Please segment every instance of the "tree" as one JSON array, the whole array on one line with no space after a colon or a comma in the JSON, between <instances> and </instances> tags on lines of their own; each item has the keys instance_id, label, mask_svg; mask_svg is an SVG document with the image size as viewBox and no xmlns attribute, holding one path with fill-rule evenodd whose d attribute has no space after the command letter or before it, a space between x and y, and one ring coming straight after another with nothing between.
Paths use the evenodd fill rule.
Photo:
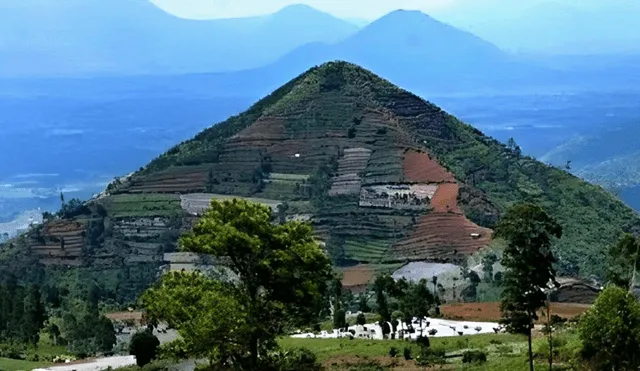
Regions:
<instances>
[{"instance_id":1,"label":"tree","mask_svg":"<svg viewBox=\"0 0 640 371\"><path fill-rule=\"evenodd\" d=\"M545 290L551 283L557 286L553 264L556 260L551 250L552 238L560 238L562 234L562 227L539 206L527 203L513 205L498 223L495 229L495 237L504 239L507 245L504 251L502 262L505 268L505 272L503 276L503 290L501 303L502 321L510 332L524 333L528 336L529 358L530 371L533 370L533 359L531 339L531 332L534 322L538 319L537 312L545 304L546 298Z\"/></svg>"},{"instance_id":2,"label":"tree","mask_svg":"<svg viewBox=\"0 0 640 371\"><path fill-rule=\"evenodd\" d=\"M366 324L366 316L362 313L361 313L357 315L356 322L357 325L361 325L362 326Z\"/></svg>"},{"instance_id":3,"label":"tree","mask_svg":"<svg viewBox=\"0 0 640 371\"><path fill-rule=\"evenodd\" d=\"M54 345L58 345L58 341L60 337L61 333L59 327L54 323L50 323L46 328L46 332L49 334L50 338Z\"/></svg>"},{"instance_id":4,"label":"tree","mask_svg":"<svg viewBox=\"0 0 640 371\"><path fill-rule=\"evenodd\" d=\"M422 279L416 283L417 282L408 282L406 289L401 291L399 299L401 303L401 308L405 316L418 318L420 325L420 334L423 335L423 330L422 321L428 316L431 309L435 302L435 298L428 288L428 282L426 279Z\"/></svg>"},{"instance_id":5,"label":"tree","mask_svg":"<svg viewBox=\"0 0 640 371\"><path fill-rule=\"evenodd\" d=\"M325 300L328 285L333 276L330 261L314 238L311 225L293 221L282 224L272 223L270 207L235 199L222 202L212 201L211 207L189 233L182 237L180 244L182 251L209 254L226 263L225 276L216 280L197 272L193 273L175 272L165 275L158 285L143 294L142 302L151 320L166 320L181 334L185 351L188 355L207 358L221 367L231 363L236 367L259 369L260 356L277 346L274 340L289 326L309 324L327 304Z\"/></svg>"},{"instance_id":6,"label":"tree","mask_svg":"<svg viewBox=\"0 0 640 371\"><path fill-rule=\"evenodd\" d=\"M373 284L376 297L377 311L381 318L380 322L382 327L382 323L391 322L391 312L389 306L388 300L387 293L394 285L394 281L392 277L387 274L376 276Z\"/></svg>"},{"instance_id":7,"label":"tree","mask_svg":"<svg viewBox=\"0 0 640 371\"><path fill-rule=\"evenodd\" d=\"M470 280L470 285L465 288L461 293L465 301L475 301L477 298L477 287L481 281L479 275L474 271L469 271L466 277Z\"/></svg>"},{"instance_id":8,"label":"tree","mask_svg":"<svg viewBox=\"0 0 640 371\"><path fill-rule=\"evenodd\" d=\"M507 148L515 155L517 159L520 159L521 153L521 148L518 146L513 137L510 137L507 144Z\"/></svg>"},{"instance_id":9,"label":"tree","mask_svg":"<svg viewBox=\"0 0 640 371\"><path fill-rule=\"evenodd\" d=\"M38 344L40 331L44 328L45 321L47 320L46 310L43 304L39 287L35 286L29 286L24 299L24 308L22 330L26 339L35 346Z\"/></svg>"},{"instance_id":10,"label":"tree","mask_svg":"<svg viewBox=\"0 0 640 371\"><path fill-rule=\"evenodd\" d=\"M360 294L358 305L360 311L364 313L372 312L371 311L371 309L369 305L368 304L366 293L361 293L363 294Z\"/></svg>"},{"instance_id":11,"label":"tree","mask_svg":"<svg viewBox=\"0 0 640 371\"><path fill-rule=\"evenodd\" d=\"M344 309L342 308L338 308L340 309L334 310L333 320L333 324L334 328L339 329L348 327L346 319L346 313Z\"/></svg>"},{"instance_id":12,"label":"tree","mask_svg":"<svg viewBox=\"0 0 640 371\"><path fill-rule=\"evenodd\" d=\"M608 282L617 286L632 289L635 285L635 274L640 257L640 242L632 234L624 234L615 245L610 248L608 256L608 261L606 274L606 278Z\"/></svg>"},{"instance_id":13,"label":"tree","mask_svg":"<svg viewBox=\"0 0 640 371\"><path fill-rule=\"evenodd\" d=\"M346 317L346 313L342 299L343 299L343 290L342 283L340 278L337 277L333 279L332 289L333 293L332 303L333 309L333 326L338 329L347 327Z\"/></svg>"},{"instance_id":14,"label":"tree","mask_svg":"<svg viewBox=\"0 0 640 371\"><path fill-rule=\"evenodd\" d=\"M601 293L591 308L585 313L580 322L578 332L583 344L582 357L590 362L594 369L601 370L631 370L640 368L640 354L638 350L640 346L640 304L635 297L623 288L612 285L608 285Z\"/></svg>"},{"instance_id":15,"label":"tree","mask_svg":"<svg viewBox=\"0 0 640 371\"><path fill-rule=\"evenodd\" d=\"M129 353L136 357L136 362L139 367L142 367L149 363L156 358L157 352L160 342L158 338L154 335L150 329L146 329L135 333L132 337L130 342Z\"/></svg>"},{"instance_id":16,"label":"tree","mask_svg":"<svg viewBox=\"0 0 640 371\"><path fill-rule=\"evenodd\" d=\"M484 276L485 282L489 283L493 282L493 265L497 262L498 258L497 255L493 252L489 252L489 253L485 255L482 259L482 263L484 274Z\"/></svg>"}]
</instances>

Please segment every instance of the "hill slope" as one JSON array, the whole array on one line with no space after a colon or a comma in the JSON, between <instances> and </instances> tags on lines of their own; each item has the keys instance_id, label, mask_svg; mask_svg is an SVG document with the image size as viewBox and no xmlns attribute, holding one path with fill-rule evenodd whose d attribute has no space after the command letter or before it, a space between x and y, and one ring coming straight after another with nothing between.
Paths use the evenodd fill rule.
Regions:
<instances>
[{"instance_id":1,"label":"hill slope","mask_svg":"<svg viewBox=\"0 0 640 371\"><path fill-rule=\"evenodd\" d=\"M357 31L358 27L348 22L306 6L291 6L269 16L215 20L191 20L179 18L165 12L147 0L86 1L82 0L5 0L0 3L0 76L22 76L104 74L158 74L196 72L230 71L257 67L270 63L295 48L310 42L337 42Z\"/></svg>"},{"instance_id":2,"label":"hill slope","mask_svg":"<svg viewBox=\"0 0 640 371\"><path fill-rule=\"evenodd\" d=\"M152 268L163 264L163 252L173 252L179 232L188 228L213 198L243 197L272 206L276 219L310 220L337 265L367 264L376 267L414 261L458 262L491 242L491 227L509 203L526 200L538 202L562 223L565 236L556 247L562 274L602 274L602 253L625 230L634 230L639 225L637 215L610 194L565 172L520 155L435 106L357 66L344 62L334 62L310 69L242 113L208 129L191 140L179 144L130 177L111 184L103 196L77 208L66 210L64 219L53 221L14 244L25 262L36 260L54 267L77 265L88 272L117 271L113 282L136 282L139 288L153 278ZM14 257L9 268L18 267Z\"/></svg>"}]
</instances>

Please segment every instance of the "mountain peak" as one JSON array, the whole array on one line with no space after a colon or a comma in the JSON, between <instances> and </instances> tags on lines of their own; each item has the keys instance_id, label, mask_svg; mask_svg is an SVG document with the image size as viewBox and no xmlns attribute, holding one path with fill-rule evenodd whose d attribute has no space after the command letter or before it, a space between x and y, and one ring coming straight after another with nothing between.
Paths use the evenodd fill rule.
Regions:
<instances>
[{"instance_id":1,"label":"mountain peak","mask_svg":"<svg viewBox=\"0 0 640 371\"><path fill-rule=\"evenodd\" d=\"M293 4L284 7L279 10L271 15L271 17L278 18L285 18L289 19L292 18L296 19L301 20L305 17L316 17L320 15L333 17L331 15L323 11L305 4Z\"/></svg>"}]
</instances>

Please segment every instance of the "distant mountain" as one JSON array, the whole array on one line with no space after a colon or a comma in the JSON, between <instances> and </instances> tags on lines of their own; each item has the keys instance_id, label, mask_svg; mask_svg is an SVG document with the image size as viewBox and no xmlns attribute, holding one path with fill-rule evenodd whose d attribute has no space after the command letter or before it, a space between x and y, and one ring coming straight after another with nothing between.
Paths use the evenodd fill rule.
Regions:
<instances>
[{"instance_id":1,"label":"distant mountain","mask_svg":"<svg viewBox=\"0 0 640 371\"><path fill-rule=\"evenodd\" d=\"M260 17L213 20L186 20L166 13L147 0L132 1L124 0L3 0L0 5L0 76L127 74L145 74L228 71L258 67L270 63L295 48L310 42L323 42L332 43L341 40L357 31L356 25L303 5L289 6L274 14Z\"/></svg>"},{"instance_id":2,"label":"distant mountain","mask_svg":"<svg viewBox=\"0 0 640 371\"><path fill-rule=\"evenodd\" d=\"M622 232L640 229L639 216L610 194L559 169L520 154L463 123L436 106L354 64L334 61L308 70L241 113L207 129L190 139L178 144L129 177L116 180L99 196L79 207L65 209L62 215L6 246L7 253L0 256L0 269L19 272L40 272L31 276L56 283L60 274L76 277L59 266L71 267L100 282L104 292L120 301L132 300L157 277L157 270L171 259L163 254L174 252L179 234L192 226L213 199L243 198L272 207L274 222L293 220L309 221L336 265L347 272L351 269L373 276L378 269L393 270L409 261L460 262L487 246L493 246L491 227L510 204L524 200L539 203L563 225L563 237L554 247L561 274L602 276L601 256Z\"/></svg>"},{"instance_id":3,"label":"distant mountain","mask_svg":"<svg viewBox=\"0 0 640 371\"><path fill-rule=\"evenodd\" d=\"M278 76L284 82L312 66L335 60L345 60L365 67L401 86L424 93L459 91L467 89L499 89L507 86L513 87L525 82L538 84L562 78L560 73L521 60L490 43L470 33L441 22L419 11L396 10L369 24L353 35L336 44L310 43L300 47L264 69L263 75Z\"/></svg>"},{"instance_id":4,"label":"distant mountain","mask_svg":"<svg viewBox=\"0 0 640 371\"><path fill-rule=\"evenodd\" d=\"M509 12L483 18L479 17L468 22L468 29L505 49L516 51L553 53L560 54L574 53L587 54L619 53L640 52L640 3L633 0L615 0L606 2L568 1L548 1L536 4L516 12Z\"/></svg>"},{"instance_id":5,"label":"distant mountain","mask_svg":"<svg viewBox=\"0 0 640 371\"><path fill-rule=\"evenodd\" d=\"M569 164L572 172L589 181L602 186L620 195L622 199L636 209L640 211L640 145L637 140L640 135L640 121L634 120L621 124L606 123L589 134L575 137L541 157L543 161L561 166ZM614 115L609 121L616 122Z\"/></svg>"}]
</instances>

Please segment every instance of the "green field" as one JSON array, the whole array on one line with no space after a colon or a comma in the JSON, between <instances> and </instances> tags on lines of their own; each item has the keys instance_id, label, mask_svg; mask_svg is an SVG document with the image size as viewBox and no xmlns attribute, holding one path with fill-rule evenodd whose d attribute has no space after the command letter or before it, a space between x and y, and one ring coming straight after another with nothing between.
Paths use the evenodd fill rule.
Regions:
<instances>
[{"instance_id":1,"label":"green field","mask_svg":"<svg viewBox=\"0 0 640 371\"><path fill-rule=\"evenodd\" d=\"M38 345L37 349L32 347L27 348L25 354L27 360L19 360L0 357L0 371L25 371L48 366L52 364L51 360L57 356L68 354L66 348L62 346L57 346L53 344L47 334L42 333ZM32 361L37 357L38 361Z\"/></svg>"},{"instance_id":2,"label":"green field","mask_svg":"<svg viewBox=\"0 0 640 371\"><path fill-rule=\"evenodd\" d=\"M178 195L164 194L120 194L107 197L98 201L106 210L112 218L135 217L167 217L181 213L180 197Z\"/></svg>"},{"instance_id":3,"label":"green field","mask_svg":"<svg viewBox=\"0 0 640 371\"><path fill-rule=\"evenodd\" d=\"M27 371L48 366L51 363L41 362L31 362L27 361L10 359L6 358L0 358L0 370L5 371Z\"/></svg>"},{"instance_id":4,"label":"green field","mask_svg":"<svg viewBox=\"0 0 640 371\"><path fill-rule=\"evenodd\" d=\"M413 358L419 354L419 347L413 342L398 340L359 340L337 339L310 339L282 338L279 342L284 349L303 347L312 350L329 370L374 370L379 371L396 369L390 365L395 361L399 364L395 366L399 370L451 369L478 370L523 371L528 370L527 355L526 356L527 345L525 336L508 334L484 334L479 335L460 337L447 337L431 338L431 348L444 350L447 358L446 364L432 368L423 368L416 366L414 361L405 361L403 355L404 348L410 348ZM487 355L487 362L483 364L462 364L461 356L465 350L483 350ZM543 354L539 354L535 359L536 370L548 370L548 364ZM545 338L539 338L534 340L534 351L545 348L547 343ZM562 362L564 358L554 364L554 370L568 370L568 366ZM394 359L388 355L392 346L398 350L398 354ZM360 368L356 367L345 365L345 361L361 364ZM371 368L361 365L370 365L376 362L379 366Z\"/></svg>"}]
</instances>

